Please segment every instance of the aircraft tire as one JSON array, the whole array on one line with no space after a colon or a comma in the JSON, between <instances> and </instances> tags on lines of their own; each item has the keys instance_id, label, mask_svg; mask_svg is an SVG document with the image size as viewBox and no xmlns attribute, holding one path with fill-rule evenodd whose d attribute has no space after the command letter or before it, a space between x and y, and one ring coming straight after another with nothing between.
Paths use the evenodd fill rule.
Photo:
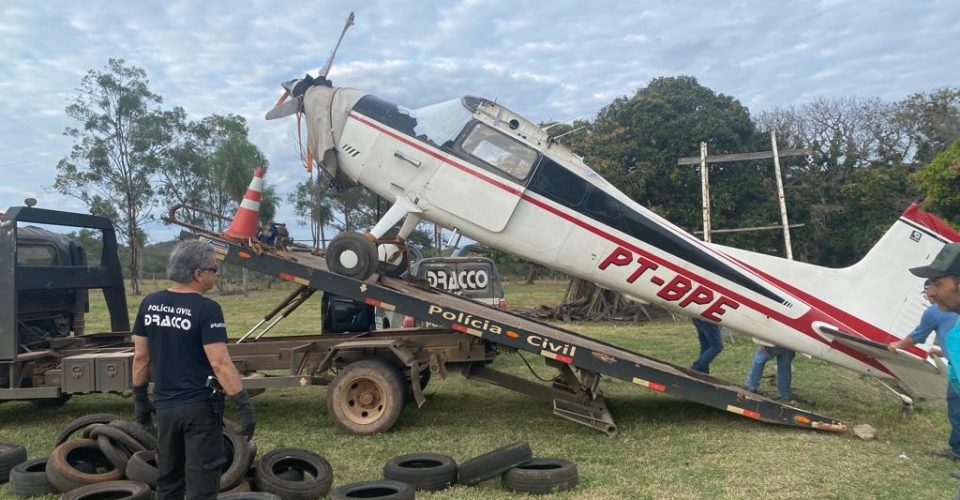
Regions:
<instances>
[{"instance_id":1,"label":"aircraft tire","mask_svg":"<svg viewBox=\"0 0 960 500\"><path fill-rule=\"evenodd\" d=\"M536 458L522 465L513 468L505 472L502 477L502 483L505 489L518 492L537 494L544 494L571 489L577 485L579 480L578 470L576 464L567 460L555 458Z\"/></svg>"},{"instance_id":2,"label":"aircraft tire","mask_svg":"<svg viewBox=\"0 0 960 500\"><path fill-rule=\"evenodd\" d=\"M330 385L327 392L328 413L338 427L350 434L365 435L386 431L391 428L399 417L404 407L404 376L397 367L382 359L370 358L353 362L341 369Z\"/></svg>"},{"instance_id":3,"label":"aircraft tire","mask_svg":"<svg viewBox=\"0 0 960 500\"><path fill-rule=\"evenodd\" d=\"M355 232L345 232L337 235L332 241L327 250L326 257L326 262L330 271L345 276L360 280L366 279L376 271L379 265L378 255L376 245L365 236Z\"/></svg>"}]
</instances>

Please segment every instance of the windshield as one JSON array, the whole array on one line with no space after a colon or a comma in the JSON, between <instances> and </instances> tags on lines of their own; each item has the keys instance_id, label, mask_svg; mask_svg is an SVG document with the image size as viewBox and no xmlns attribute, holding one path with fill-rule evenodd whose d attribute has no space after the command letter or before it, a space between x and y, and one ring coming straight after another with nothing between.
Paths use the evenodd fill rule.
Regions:
<instances>
[{"instance_id":1,"label":"windshield","mask_svg":"<svg viewBox=\"0 0 960 500\"><path fill-rule=\"evenodd\" d=\"M416 119L417 123L414 129L416 136L424 135L436 145L441 146L456 139L465 126L472 119L472 114L463 104L459 98L416 109L411 111L410 115Z\"/></svg>"}]
</instances>

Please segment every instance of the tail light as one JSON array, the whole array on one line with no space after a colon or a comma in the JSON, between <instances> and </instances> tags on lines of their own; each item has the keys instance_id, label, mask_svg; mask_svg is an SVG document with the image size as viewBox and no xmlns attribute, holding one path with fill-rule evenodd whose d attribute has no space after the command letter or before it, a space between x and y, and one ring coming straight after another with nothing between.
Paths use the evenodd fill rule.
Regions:
<instances>
[{"instance_id":1,"label":"tail light","mask_svg":"<svg viewBox=\"0 0 960 500\"><path fill-rule=\"evenodd\" d=\"M507 302L505 298L499 298L498 308L502 310L506 310L507 308Z\"/></svg>"},{"instance_id":2,"label":"tail light","mask_svg":"<svg viewBox=\"0 0 960 500\"><path fill-rule=\"evenodd\" d=\"M414 318L410 316L404 316L402 320L402 327L405 328L414 328L415 326L415 318Z\"/></svg>"}]
</instances>

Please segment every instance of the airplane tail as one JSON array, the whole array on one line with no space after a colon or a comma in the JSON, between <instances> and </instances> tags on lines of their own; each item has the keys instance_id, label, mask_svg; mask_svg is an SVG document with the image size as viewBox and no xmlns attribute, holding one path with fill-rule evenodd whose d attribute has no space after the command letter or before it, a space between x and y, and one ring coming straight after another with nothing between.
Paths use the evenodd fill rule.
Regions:
<instances>
[{"instance_id":1,"label":"airplane tail","mask_svg":"<svg viewBox=\"0 0 960 500\"><path fill-rule=\"evenodd\" d=\"M901 339L915 327L928 304L922 293L923 279L913 276L907 269L929 263L945 244L960 241L960 234L941 219L921 209L917 204L913 203L859 262L846 268L828 268L714 244L722 252L749 263L760 270L782 280Z\"/></svg>"},{"instance_id":2,"label":"airplane tail","mask_svg":"<svg viewBox=\"0 0 960 500\"><path fill-rule=\"evenodd\" d=\"M842 310L873 326L898 338L903 338L917 325L923 312L929 305L923 293L923 279L913 276L907 269L929 263L945 244L960 241L960 234L941 219L921 209L917 204L913 203L859 262L846 268L828 268L719 245L713 245L720 251L745 262L761 271L799 288L811 296ZM918 384L911 383L914 376L904 370L894 370L905 387L912 392L923 393ZM933 373L939 372L930 362ZM906 353L897 353L903 356L914 356ZM932 335L927 344L933 344Z\"/></svg>"}]
</instances>

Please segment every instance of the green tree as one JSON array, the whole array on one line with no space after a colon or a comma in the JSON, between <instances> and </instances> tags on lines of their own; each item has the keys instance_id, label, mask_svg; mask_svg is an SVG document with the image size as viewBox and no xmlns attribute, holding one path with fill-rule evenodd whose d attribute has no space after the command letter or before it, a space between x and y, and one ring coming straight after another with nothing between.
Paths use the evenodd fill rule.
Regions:
<instances>
[{"instance_id":1,"label":"green tree","mask_svg":"<svg viewBox=\"0 0 960 500\"><path fill-rule=\"evenodd\" d=\"M236 115L211 115L197 122L179 125L185 132L185 137L169 155L161 171L163 181L160 191L168 203L177 203L205 209L213 213L230 217L242 199L256 168L268 166L265 155L249 141L247 124L243 117ZM275 189L266 180L261 199L260 220L265 223L272 219L276 211L276 200ZM186 216L189 222L219 231L224 229L226 222L223 218L207 215L201 212L187 211Z\"/></svg>"},{"instance_id":2,"label":"green tree","mask_svg":"<svg viewBox=\"0 0 960 500\"><path fill-rule=\"evenodd\" d=\"M908 135L915 150L914 162L921 165L931 162L937 154L944 150L960 136L960 88L943 88L929 93L919 93L913 94L898 104L897 117L898 124Z\"/></svg>"},{"instance_id":3,"label":"green tree","mask_svg":"<svg viewBox=\"0 0 960 500\"><path fill-rule=\"evenodd\" d=\"M921 168L913 178L924 195L923 207L941 216L947 220L955 227L960 228L960 184L960 139L957 139L945 150L939 154L927 165Z\"/></svg>"},{"instance_id":4,"label":"green tree","mask_svg":"<svg viewBox=\"0 0 960 500\"><path fill-rule=\"evenodd\" d=\"M754 144L755 130L747 108L733 98L713 91L701 85L692 76L656 78L631 97L621 97L603 109L585 134L574 133L569 136L569 146L599 173L630 197L682 227L692 230L702 227L700 170L691 166L677 166L678 158L698 155L700 141L707 141L710 155L750 151ZM762 183L756 182L757 165L737 166L726 164L710 166L711 197L715 218L714 227L738 227L750 223L743 216L743 208L750 206L747 199L774 199Z\"/></svg>"},{"instance_id":5,"label":"green tree","mask_svg":"<svg viewBox=\"0 0 960 500\"><path fill-rule=\"evenodd\" d=\"M90 70L82 79L73 102L65 111L79 125L65 129L64 133L75 141L70 154L59 162L54 186L59 192L83 201L92 213L109 217L118 227L118 238L130 247L128 266L132 293L140 294L140 250L144 242L141 226L150 219L154 200L153 177L175 137L171 123L182 110L165 112L160 109L161 97L149 90L146 74L141 68L126 66L124 60L110 59L102 71Z\"/></svg>"},{"instance_id":6,"label":"green tree","mask_svg":"<svg viewBox=\"0 0 960 500\"><path fill-rule=\"evenodd\" d=\"M309 225L311 230L312 244L314 250L326 249L326 227L333 219L332 204L329 196L333 191L329 184L328 179L318 172L315 176L311 171L310 178L297 184L295 191L288 195L288 202L292 205L301 225Z\"/></svg>"}]
</instances>

